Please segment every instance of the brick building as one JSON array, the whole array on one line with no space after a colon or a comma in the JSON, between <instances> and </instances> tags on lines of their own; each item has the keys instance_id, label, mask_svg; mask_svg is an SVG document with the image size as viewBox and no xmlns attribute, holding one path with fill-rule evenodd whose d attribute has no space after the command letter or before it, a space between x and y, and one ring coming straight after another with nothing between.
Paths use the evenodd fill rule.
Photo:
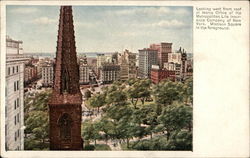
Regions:
<instances>
[{"instance_id":1,"label":"brick building","mask_svg":"<svg viewBox=\"0 0 250 158\"><path fill-rule=\"evenodd\" d=\"M25 64L24 79L25 85L26 85L32 82L33 81L34 81L38 78L37 73L37 66L31 64L27 64L26 66Z\"/></svg>"},{"instance_id":2,"label":"brick building","mask_svg":"<svg viewBox=\"0 0 250 158\"><path fill-rule=\"evenodd\" d=\"M150 48L158 51L158 55L157 53L158 59L158 63L161 69L162 67L163 69L164 63L167 63L168 61L168 54L171 53L172 53L172 43L160 43L158 44L152 44L151 43Z\"/></svg>"},{"instance_id":3,"label":"brick building","mask_svg":"<svg viewBox=\"0 0 250 158\"><path fill-rule=\"evenodd\" d=\"M59 28L58 32L57 47L54 73L53 92L48 104L49 106L49 128L50 150L83 150L83 141L81 137L81 124L82 116L81 118L82 108L81 106L82 102L82 95L80 91L79 82L79 65L77 64L77 60L75 42L74 30L72 10L72 6L61 6L60 11Z\"/></svg>"},{"instance_id":4,"label":"brick building","mask_svg":"<svg viewBox=\"0 0 250 158\"><path fill-rule=\"evenodd\" d=\"M173 81L175 81L175 71L168 70L164 69L160 69L158 66L154 65L151 70L151 79L153 83L157 84L163 80L165 79L169 79Z\"/></svg>"}]
</instances>

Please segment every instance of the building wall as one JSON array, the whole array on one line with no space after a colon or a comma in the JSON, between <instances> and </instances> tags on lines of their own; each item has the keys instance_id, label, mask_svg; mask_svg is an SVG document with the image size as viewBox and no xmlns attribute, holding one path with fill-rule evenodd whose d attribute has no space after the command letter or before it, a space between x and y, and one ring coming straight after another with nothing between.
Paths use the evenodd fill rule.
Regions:
<instances>
[{"instance_id":1,"label":"building wall","mask_svg":"<svg viewBox=\"0 0 250 158\"><path fill-rule=\"evenodd\" d=\"M174 52L176 53L169 53L168 56L168 62L171 62L181 64L181 53L178 53Z\"/></svg>"},{"instance_id":2,"label":"building wall","mask_svg":"<svg viewBox=\"0 0 250 158\"><path fill-rule=\"evenodd\" d=\"M53 69L53 65L48 65L50 66L43 66L42 69L42 82L43 86L47 87L48 86L52 86L53 84L54 74Z\"/></svg>"},{"instance_id":3,"label":"building wall","mask_svg":"<svg viewBox=\"0 0 250 158\"><path fill-rule=\"evenodd\" d=\"M157 84L163 80L165 79L169 79L173 81L175 81L175 71L173 71L162 69L152 69L151 72L151 78L152 82Z\"/></svg>"},{"instance_id":4,"label":"building wall","mask_svg":"<svg viewBox=\"0 0 250 158\"><path fill-rule=\"evenodd\" d=\"M6 87L5 91L6 91L5 119L5 128L6 149L9 150L23 150L24 148L24 110L23 112L24 106L24 62L19 59L17 60L13 59L9 60L7 58L6 63Z\"/></svg>"},{"instance_id":5,"label":"building wall","mask_svg":"<svg viewBox=\"0 0 250 158\"><path fill-rule=\"evenodd\" d=\"M103 65L100 70L100 78L103 83L110 83L112 82L120 79L120 66L111 64L109 66L109 64L107 65Z\"/></svg>"},{"instance_id":6,"label":"building wall","mask_svg":"<svg viewBox=\"0 0 250 158\"><path fill-rule=\"evenodd\" d=\"M97 57L97 68L100 68L104 62L105 62L106 58L104 54L98 54Z\"/></svg>"},{"instance_id":7,"label":"building wall","mask_svg":"<svg viewBox=\"0 0 250 158\"><path fill-rule=\"evenodd\" d=\"M87 65L80 65L79 70L80 79L79 80L80 84L85 84L89 83L89 66Z\"/></svg>"},{"instance_id":8,"label":"building wall","mask_svg":"<svg viewBox=\"0 0 250 158\"><path fill-rule=\"evenodd\" d=\"M172 43L161 43L159 44L151 44L150 47L152 49L154 49L158 51L158 63L161 69L162 67L163 69L164 63L167 63L168 61L168 54L172 52Z\"/></svg>"},{"instance_id":9,"label":"building wall","mask_svg":"<svg viewBox=\"0 0 250 158\"><path fill-rule=\"evenodd\" d=\"M144 50L139 50L139 77L142 78L150 78L151 69L152 65L156 65L158 64L157 55L157 50L149 49L142 49Z\"/></svg>"},{"instance_id":10,"label":"building wall","mask_svg":"<svg viewBox=\"0 0 250 158\"><path fill-rule=\"evenodd\" d=\"M120 76L121 80L126 80L130 78L136 78L136 54L128 51L129 50L125 50L125 51L118 55L118 64L119 64L121 68L120 72Z\"/></svg>"},{"instance_id":11,"label":"building wall","mask_svg":"<svg viewBox=\"0 0 250 158\"><path fill-rule=\"evenodd\" d=\"M22 43L24 42L20 41L14 40L7 36L6 41L6 50L7 54L12 55L12 54L16 55L19 54L23 54L23 50Z\"/></svg>"}]
</instances>

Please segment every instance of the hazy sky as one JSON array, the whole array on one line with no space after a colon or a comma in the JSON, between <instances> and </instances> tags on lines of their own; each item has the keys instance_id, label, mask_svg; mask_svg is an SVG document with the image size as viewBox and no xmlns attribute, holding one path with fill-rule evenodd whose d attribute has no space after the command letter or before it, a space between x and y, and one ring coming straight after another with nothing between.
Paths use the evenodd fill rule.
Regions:
<instances>
[{"instance_id":1,"label":"hazy sky","mask_svg":"<svg viewBox=\"0 0 250 158\"><path fill-rule=\"evenodd\" d=\"M193 39L192 22L192 7L159 7L149 6L145 7L141 6L138 7L134 6L73 6L73 11L76 42L77 52L109 52L120 51L127 49L137 53L139 49L148 47L152 43L169 42L173 43L173 50L177 50L180 46L187 50L187 52L192 53L192 43ZM59 6L7 6L7 35L14 39L23 41L24 52L55 52L56 48L57 34L59 19Z\"/></svg>"}]
</instances>

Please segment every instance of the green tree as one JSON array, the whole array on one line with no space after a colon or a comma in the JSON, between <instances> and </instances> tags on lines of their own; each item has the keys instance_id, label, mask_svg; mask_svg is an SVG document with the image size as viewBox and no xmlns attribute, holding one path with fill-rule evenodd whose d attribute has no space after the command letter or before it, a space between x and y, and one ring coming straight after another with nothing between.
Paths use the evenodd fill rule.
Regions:
<instances>
[{"instance_id":1,"label":"green tree","mask_svg":"<svg viewBox=\"0 0 250 158\"><path fill-rule=\"evenodd\" d=\"M171 135L169 139L166 144L166 149L171 150L192 150L192 132L185 130L180 130L182 131L177 131L172 134Z\"/></svg>"},{"instance_id":2,"label":"green tree","mask_svg":"<svg viewBox=\"0 0 250 158\"><path fill-rule=\"evenodd\" d=\"M26 128L24 132L25 134L25 149L28 150L39 150L48 149L49 144L48 139L48 133L49 129L48 124L49 120L48 115L48 109L47 102L48 102L51 91L47 91L49 92L43 92L36 95L35 98L27 98L26 97L24 106L26 110L25 111L24 116L25 124Z\"/></svg>"},{"instance_id":3,"label":"green tree","mask_svg":"<svg viewBox=\"0 0 250 158\"><path fill-rule=\"evenodd\" d=\"M184 98L185 103L187 103L192 104L193 98L193 78L188 78L188 79L184 81L183 88L183 93L185 100Z\"/></svg>"},{"instance_id":4,"label":"green tree","mask_svg":"<svg viewBox=\"0 0 250 158\"><path fill-rule=\"evenodd\" d=\"M106 100L107 104L115 105L122 104L126 103L127 99L127 96L125 92L118 89L113 90L107 91L109 92L106 96Z\"/></svg>"},{"instance_id":5,"label":"green tree","mask_svg":"<svg viewBox=\"0 0 250 158\"><path fill-rule=\"evenodd\" d=\"M94 108L97 108L99 114L99 111L100 107L104 106L106 104L105 99L105 95L100 93L98 93L96 94L89 99L89 105Z\"/></svg>"},{"instance_id":6,"label":"green tree","mask_svg":"<svg viewBox=\"0 0 250 158\"><path fill-rule=\"evenodd\" d=\"M152 89L154 89L153 92L156 102L157 103L161 105L168 106L166 105L170 105L175 101L180 101L180 103L183 99L183 84L180 82L175 82L167 80L166 80L162 82L161 82Z\"/></svg>"},{"instance_id":7,"label":"green tree","mask_svg":"<svg viewBox=\"0 0 250 158\"><path fill-rule=\"evenodd\" d=\"M192 107L184 105L172 105L164 108L161 114L158 118L158 122L161 124L159 126L163 128L163 130L166 130L167 132L167 138L169 139L170 136L172 132L176 131L180 131L182 129L189 129L189 131L191 131L192 123Z\"/></svg>"},{"instance_id":8,"label":"green tree","mask_svg":"<svg viewBox=\"0 0 250 158\"><path fill-rule=\"evenodd\" d=\"M86 99L87 101L90 97L91 99L91 94L92 94L90 90L87 89L84 94L84 96Z\"/></svg>"},{"instance_id":9,"label":"green tree","mask_svg":"<svg viewBox=\"0 0 250 158\"><path fill-rule=\"evenodd\" d=\"M99 133L98 122L94 122L90 120L85 120L87 121L83 122L82 129L82 136L86 141L93 140L96 146L96 140L101 138L101 135Z\"/></svg>"},{"instance_id":10,"label":"green tree","mask_svg":"<svg viewBox=\"0 0 250 158\"><path fill-rule=\"evenodd\" d=\"M134 105L135 108L137 108L136 106L139 99L141 100L142 104L144 104L144 103L146 99L146 98L150 97L151 91L150 86L151 88L151 81L147 79L140 80L138 79L136 80L131 80L128 82L129 86L127 89L127 93L129 98L130 98L132 105Z\"/></svg>"}]
</instances>

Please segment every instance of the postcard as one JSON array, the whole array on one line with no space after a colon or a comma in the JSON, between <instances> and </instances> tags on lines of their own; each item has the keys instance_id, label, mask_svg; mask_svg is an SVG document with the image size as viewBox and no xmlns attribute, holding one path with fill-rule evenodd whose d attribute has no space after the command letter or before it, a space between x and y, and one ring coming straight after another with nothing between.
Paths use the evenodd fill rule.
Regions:
<instances>
[{"instance_id":1,"label":"postcard","mask_svg":"<svg viewBox=\"0 0 250 158\"><path fill-rule=\"evenodd\" d=\"M190 157L249 157L249 19L249 2L216 1L97 1L4 1L1 4L1 139L1 157L8 157Z\"/></svg>"}]
</instances>

